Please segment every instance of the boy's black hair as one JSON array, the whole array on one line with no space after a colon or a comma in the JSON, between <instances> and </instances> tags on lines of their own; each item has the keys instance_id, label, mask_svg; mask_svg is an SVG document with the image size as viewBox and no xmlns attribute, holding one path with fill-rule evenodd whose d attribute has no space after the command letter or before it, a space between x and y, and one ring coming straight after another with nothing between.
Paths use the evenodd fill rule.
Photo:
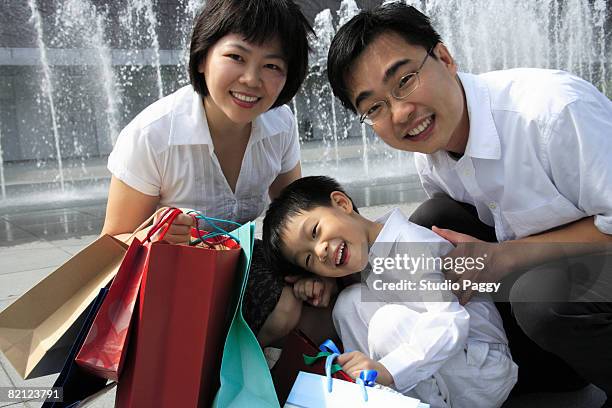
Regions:
<instances>
[{"instance_id":1,"label":"boy's black hair","mask_svg":"<svg viewBox=\"0 0 612 408\"><path fill-rule=\"evenodd\" d=\"M380 35L384 33L393 32L399 35L410 44L424 47L427 50L432 50L437 43L441 41L441 37L431 25L429 18L413 7L397 2L380 6L371 10L361 12L340 28L331 43L328 55L327 66L328 78L334 93L345 107L353 112L357 113L350 96L346 81L346 77L355 61L367 47ZM430 55L435 58L433 50Z\"/></svg>"},{"instance_id":2,"label":"boy's black hair","mask_svg":"<svg viewBox=\"0 0 612 408\"><path fill-rule=\"evenodd\" d=\"M231 33L243 35L246 41L261 44L278 36L287 65L287 75L286 82L277 99L271 109L285 104L293 98L299 89L307 73L309 51L308 36L313 34L312 28L297 4L290 0L208 0L196 18L191 38L189 62L188 66L190 81L195 90L202 96L209 95L205 79L198 69L211 47L222 37Z\"/></svg>"},{"instance_id":3,"label":"boy's black hair","mask_svg":"<svg viewBox=\"0 0 612 408\"><path fill-rule=\"evenodd\" d=\"M263 220L263 232L262 236L264 252L264 256L268 265L276 272L285 275L311 274L302 268L289 262L282 254L281 249L283 245L282 238L290 218L302 212L311 210L317 207L332 207L331 194L335 191L342 192L350 198L339 183L332 178L324 176L310 176L299 179L288 185L270 205ZM358 209L353 202L353 210L358 213Z\"/></svg>"}]
</instances>

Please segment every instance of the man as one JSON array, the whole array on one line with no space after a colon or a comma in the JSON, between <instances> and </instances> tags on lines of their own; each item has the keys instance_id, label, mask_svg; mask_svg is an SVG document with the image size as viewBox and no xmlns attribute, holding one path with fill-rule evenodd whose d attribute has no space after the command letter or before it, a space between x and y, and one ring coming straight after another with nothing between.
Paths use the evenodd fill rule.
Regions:
<instances>
[{"instance_id":1,"label":"man","mask_svg":"<svg viewBox=\"0 0 612 408\"><path fill-rule=\"evenodd\" d=\"M328 76L335 95L365 123L371 125L378 136L394 148L414 152L418 172L429 199L412 215L411 221L433 228L437 233L454 243L473 243L456 247L452 257L487 255L485 269L452 276L454 281L504 282L508 288L510 303L498 304L514 356L520 368L518 391L573 390L592 382L606 392L612 404L612 292L606 255L612 238L612 102L589 83L562 71L519 69L493 72L476 76L459 72L455 61L426 16L405 4L393 3L357 15L337 32L328 55ZM457 292L463 305L475 294L469 289ZM493 245L474 245L482 241L500 242ZM605 254L587 255L597 251Z\"/></svg>"}]
</instances>

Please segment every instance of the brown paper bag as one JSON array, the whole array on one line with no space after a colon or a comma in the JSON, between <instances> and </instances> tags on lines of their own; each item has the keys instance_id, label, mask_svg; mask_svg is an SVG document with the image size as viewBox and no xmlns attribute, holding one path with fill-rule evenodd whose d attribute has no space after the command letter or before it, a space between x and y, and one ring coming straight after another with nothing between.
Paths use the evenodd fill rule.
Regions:
<instances>
[{"instance_id":1,"label":"brown paper bag","mask_svg":"<svg viewBox=\"0 0 612 408\"><path fill-rule=\"evenodd\" d=\"M114 237L105 234L82 250L20 297L0 313L0 349L23 379L28 377L47 352L56 346L87 308L102 287L106 286L115 275L127 249L127 245Z\"/></svg>"}]
</instances>

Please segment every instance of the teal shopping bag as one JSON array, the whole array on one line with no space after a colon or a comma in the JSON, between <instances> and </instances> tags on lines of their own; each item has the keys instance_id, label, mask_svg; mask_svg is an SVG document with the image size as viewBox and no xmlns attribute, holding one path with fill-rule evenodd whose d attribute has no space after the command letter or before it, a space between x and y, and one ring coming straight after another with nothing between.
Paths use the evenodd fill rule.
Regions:
<instances>
[{"instance_id":1,"label":"teal shopping bag","mask_svg":"<svg viewBox=\"0 0 612 408\"><path fill-rule=\"evenodd\" d=\"M242 313L242 303L247 281L253 249L255 223L248 223L232 233L237 234L242 248L242 254L239 264L239 273L243 274L237 280L242 282L237 305L224 346L220 374L220 387L213 403L214 408L265 408L280 407L267 363L256 337L247 325Z\"/></svg>"}]
</instances>

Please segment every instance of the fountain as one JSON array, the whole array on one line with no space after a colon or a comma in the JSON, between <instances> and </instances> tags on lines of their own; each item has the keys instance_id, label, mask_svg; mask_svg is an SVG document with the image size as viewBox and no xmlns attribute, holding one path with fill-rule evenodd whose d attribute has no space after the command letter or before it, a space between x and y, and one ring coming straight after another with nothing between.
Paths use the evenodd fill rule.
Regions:
<instances>
[{"instance_id":1,"label":"fountain","mask_svg":"<svg viewBox=\"0 0 612 408\"><path fill-rule=\"evenodd\" d=\"M332 116L331 122L324 111L323 121L328 125L331 123L330 131L334 144L335 162L337 168L339 164L337 127L336 100L331 90L331 87L326 83L322 67L326 67L327 63L327 51L329 48L335 32L333 25L333 19L330 9L325 9L316 15L313 26L316 37L313 41L314 58L311 58L311 74L319 73L321 77L317 81L319 88L320 99L325 92L328 98Z\"/></svg>"},{"instance_id":2,"label":"fountain","mask_svg":"<svg viewBox=\"0 0 612 408\"><path fill-rule=\"evenodd\" d=\"M42 86L45 92L47 98L51 116L51 121L56 153L56 158L58 166L58 174L62 193L65 188L64 179L64 175L60 145L60 138L56 112L55 108L52 76L46 53L46 46L43 37L43 31L40 13L34 0L28 0L31 11L33 24L36 30L37 45L38 45L43 73Z\"/></svg>"},{"instance_id":3,"label":"fountain","mask_svg":"<svg viewBox=\"0 0 612 408\"><path fill-rule=\"evenodd\" d=\"M1 125L0 128L0 184L2 195L2 200L6 199L6 184L4 172L3 156L2 145L2 138Z\"/></svg>"},{"instance_id":4,"label":"fountain","mask_svg":"<svg viewBox=\"0 0 612 408\"><path fill-rule=\"evenodd\" d=\"M120 130L141 110L155 100L187 83L186 65L190 32L194 17L205 0L179 0L175 3L152 0L127 0L111 3L98 0L28 0L27 4L10 4L12 30L22 33L8 44L0 44L0 85L12 91L0 94L0 180L2 191L1 206L21 195L22 190L41 193L37 199L73 200L77 197L104 197L108 180L105 161ZM610 0L472 0L405 0L429 15L463 71L478 72L522 66L564 69L591 81L603 92L612 92L611 31ZM344 0L317 14L313 25L319 38L314 42L310 69L302 89L290 104L298 120L304 174L328 174L345 183L384 178L414 178L414 167L410 154L390 149L332 96L326 73L327 48L337 28L360 11L356 0Z\"/></svg>"},{"instance_id":5,"label":"fountain","mask_svg":"<svg viewBox=\"0 0 612 408\"><path fill-rule=\"evenodd\" d=\"M153 59L152 64L155 71L158 94L158 99L164 97L163 85L161 71L160 50L158 34L158 21L153 6L152 0L129 0L128 3L127 13L123 15L122 20L123 26L128 27L138 27L138 24L135 24L135 21L142 17L145 21L148 34L151 42ZM135 30L132 33L135 39L139 34Z\"/></svg>"}]
</instances>

